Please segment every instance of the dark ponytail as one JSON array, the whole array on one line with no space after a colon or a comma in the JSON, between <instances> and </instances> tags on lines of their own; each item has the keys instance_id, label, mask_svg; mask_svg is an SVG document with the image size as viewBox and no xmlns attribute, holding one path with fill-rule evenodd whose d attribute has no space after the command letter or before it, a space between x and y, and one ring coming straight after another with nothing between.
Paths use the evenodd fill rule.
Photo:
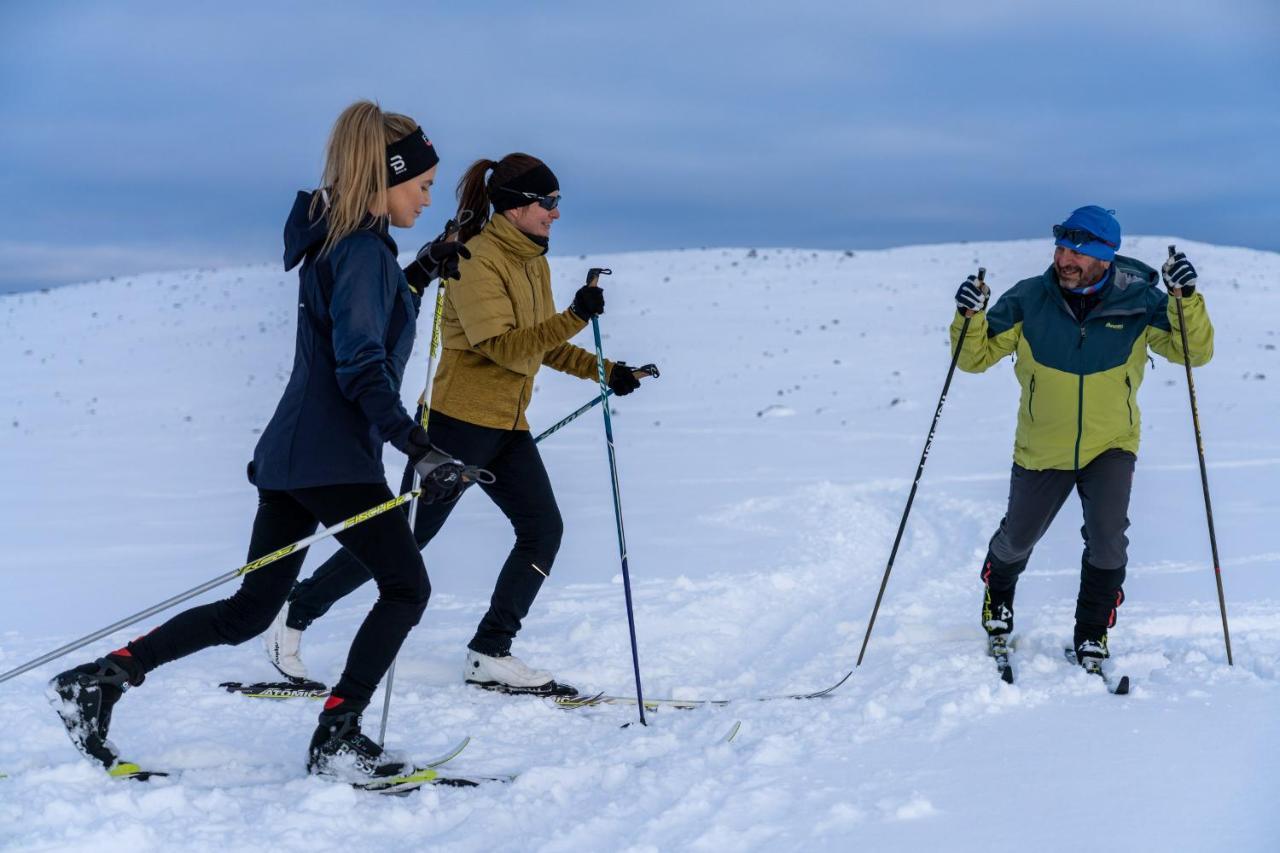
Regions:
<instances>
[{"instance_id":1,"label":"dark ponytail","mask_svg":"<svg viewBox=\"0 0 1280 853\"><path fill-rule=\"evenodd\" d=\"M479 233L491 216L491 193L508 182L543 163L538 159L526 153L510 153L498 161L481 158L473 163L462 176L457 185L458 211L459 220L464 217L463 211L471 211L471 218L460 228L459 239L464 242ZM485 174L490 170L494 171L486 182Z\"/></svg>"}]
</instances>

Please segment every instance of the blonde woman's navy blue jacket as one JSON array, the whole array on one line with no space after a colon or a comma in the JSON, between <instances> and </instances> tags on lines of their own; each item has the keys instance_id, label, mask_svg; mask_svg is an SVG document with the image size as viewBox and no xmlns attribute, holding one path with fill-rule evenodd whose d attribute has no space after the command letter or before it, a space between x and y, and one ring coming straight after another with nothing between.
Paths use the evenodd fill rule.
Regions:
<instances>
[{"instance_id":1,"label":"blonde woman's navy blue jacket","mask_svg":"<svg viewBox=\"0 0 1280 853\"><path fill-rule=\"evenodd\" d=\"M310 219L311 194L299 192L284 230L284 264L287 271L301 262L295 357L291 375L276 410L258 442L249 471L249 479L261 489L282 490L345 483L383 483L382 446L388 441L404 452L414 423L400 400L400 386L415 336L417 305L396 259L396 246L383 227L364 227L340 240L323 257L319 253L327 232L326 218Z\"/></svg>"}]
</instances>

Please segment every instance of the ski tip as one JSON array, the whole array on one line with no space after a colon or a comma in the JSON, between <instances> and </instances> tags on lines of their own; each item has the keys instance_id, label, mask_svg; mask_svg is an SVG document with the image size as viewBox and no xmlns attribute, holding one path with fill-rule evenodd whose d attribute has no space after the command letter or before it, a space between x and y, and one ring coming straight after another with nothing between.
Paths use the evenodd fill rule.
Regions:
<instances>
[{"instance_id":1,"label":"ski tip","mask_svg":"<svg viewBox=\"0 0 1280 853\"><path fill-rule=\"evenodd\" d=\"M1001 680L1006 684L1012 685L1014 682L1014 675L1012 667L1007 666L1002 668L1001 675Z\"/></svg>"},{"instance_id":2,"label":"ski tip","mask_svg":"<svg viewBox=\"0 0 1280 853\"><path fill-rule=\"evenodd\" d=\"M824 697L830 694L845 684L854 674L854 670L850 670L834 684L824 689L812 693L797 695L793 698L802 699L811 699Z\"/></svg>"},{"instance_id":3,"label":"ski tip","mask_svg":"<svg viewBox=\"0 0 1280 853\"><path fill-rule=\"evenodd\" d=\"M725 744L732 743L739 733L742 725L742 720L735 720L729 730L721 739L720 743Z\"/></svg>"},{"instance_id":4,"label":"ski tip","mask_svg":"<svg viewBox=\"0 0 1280 853\"><path fill-rule=\"evenodd\" d=\"M467 735L448 751L439 757L428 762L422 767L429 768L437 768L451 761L464 751L471 741L471 737Z\"/></svg>"},{"instance_id":5,"label":"ski tip","mask_svg":"<svg viewBox=\"0 0 1280 853\"><path fill-rule=\"evenodd\" d=\"M1117 695L1127 695L1130 690L1130 678L1126 675L1121 677L1117 683L1113 692Z\"/></svg>"}]
</instances>

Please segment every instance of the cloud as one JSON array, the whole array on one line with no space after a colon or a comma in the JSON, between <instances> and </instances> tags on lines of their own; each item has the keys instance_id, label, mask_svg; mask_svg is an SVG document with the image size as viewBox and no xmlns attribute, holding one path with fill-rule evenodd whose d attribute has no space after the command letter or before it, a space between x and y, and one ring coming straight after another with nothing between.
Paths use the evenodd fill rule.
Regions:
<instances>
[{"instance_id":1,"label":"cloud","mask_svg":"<svg viewBox=\"0 0 1280 853\"><path fill-rule=\"evenodd\" d=\"M442 152L437 204L400 243L411 247L435 234L449 205L449 190L469 161L522 149L546 158L561 177L566 197L559 252L725 243L838 247L1025 236L1026 225L1087 195L1150 212L1164 204L1183 234L1265 248L1280 247L1269 218L1280 195L1280 165L1270 151L1280 126L1273 83L1280 78L1280 4L1252 0L1217 6L1187 0L1054 3L1023 0L964 5L916 0L742 4L738 2L539 5L501 0L483 5L294 3L184 7L151 3L76 6L75 15L38 5L8 10L0 36L0 101L0 233L17 246L92 245L96 263L78 265L52 251L0 273L5 282L137 271L139 262L188 267L209 258L272 260L292 190L315 183L329 126L339 110L356 97L372 97L423 122Z\"/></svg>"}]
</instances>

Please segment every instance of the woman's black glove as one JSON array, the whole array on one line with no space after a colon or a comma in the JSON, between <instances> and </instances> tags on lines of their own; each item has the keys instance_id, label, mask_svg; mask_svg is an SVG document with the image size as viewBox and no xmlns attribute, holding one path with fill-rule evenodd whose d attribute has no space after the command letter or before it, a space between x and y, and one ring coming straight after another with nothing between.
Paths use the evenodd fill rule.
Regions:
<instances>
[{"instance_id":1,"label":"woman's black glove","mask_svg":"<svg viewBox=\"0 0 1280 853\"><path fill-rule=\"evenodd\" d=\"M455 501L472 481L493 482L493 475L483 469L467 465L431 444L426 432L420 425L415 425L409 434L407 442L410 448L410 460L419 477L422 501L429 504Z\"/></svg>"},{"instance_id":2,"label":"woman's black glove","mask_svg":"<svg viewBox=\"0 0 1280 853\"><path fill-rule=\"evenodd\" d=\"M580 319L589 321L593 317L604 313L604 293L602 288L592 285L583 285L576 293L570 308Z\"/></svg>"},{"instance_id":3,"label":"woman's black glove","mask_svg":"<svg viewBox=\"0 0 1280 853\"><path fill-rule=\"evenodd\" d=\"M608 378L608 387L618 396L624 396L632 392L640 387L640 380L635 376L634 369L622 362L616 362L613 367Z\"/></svg>"},{"instance_id":4,"label":"woman's black glove","mask_svg":"<svg viewBox=\"0 0 1280 853\"><path fill-rule=\"evenodd\" d=\"M443 235L420 247L415 259L404 270L408 283L421 294L435 278L460 280L459 263L460 259L468 259L472 256L464 244L455 239L448 239Z\"/></svg>"}]
</instances>

